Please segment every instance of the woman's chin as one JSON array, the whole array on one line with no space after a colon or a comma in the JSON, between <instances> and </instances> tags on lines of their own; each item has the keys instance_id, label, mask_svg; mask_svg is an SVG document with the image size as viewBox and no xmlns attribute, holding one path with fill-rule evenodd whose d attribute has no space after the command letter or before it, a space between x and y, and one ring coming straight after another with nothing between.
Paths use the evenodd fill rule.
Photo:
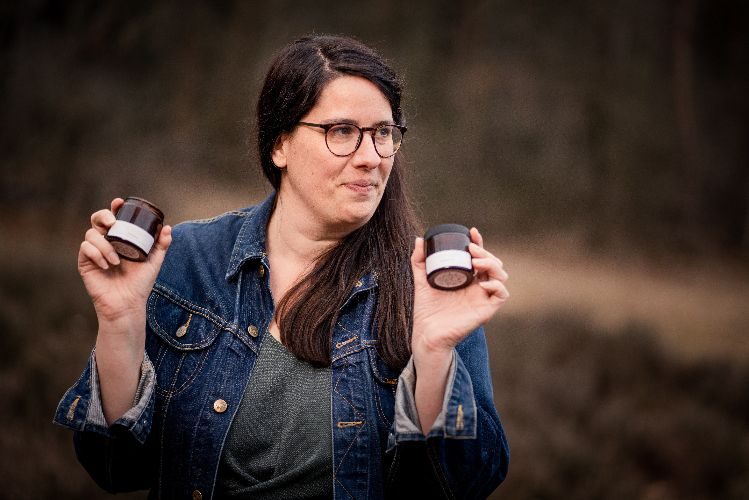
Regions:
<instances>
[{"instance_id":1,"label":"woman's chin","mask_svg":"<svg viewBox=\"0 0 749 500\"><path fill-rule=\"evenodd\" d=\"M372 217L374 213L374 209L367 209L365 210L347 210L338 214L338 218L340 225L347 227L352 231L365 225Z\"/></svg>"}]
</instances>

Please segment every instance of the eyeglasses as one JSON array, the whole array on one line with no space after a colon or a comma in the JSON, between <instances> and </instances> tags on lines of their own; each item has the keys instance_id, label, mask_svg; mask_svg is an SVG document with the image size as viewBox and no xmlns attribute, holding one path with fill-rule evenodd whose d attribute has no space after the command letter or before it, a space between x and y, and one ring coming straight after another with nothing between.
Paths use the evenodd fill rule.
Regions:
<instances>
[{"instance_id":1,"label":"eyeglasses","mask_svg":"<svg viewBox=\"0 0 749 500\"><path fill-rule=\"evenodd\" d=\"M349 156L356 152L361 144L364 132L368 132L371 136L377 154L382 158L388 158L394 155L400 147L407 128L403 126L391 124L380 125L375 127L360 127L347 123L319 124L299 121L297 125L302 125L324 129L326 145L332 154L339 157Z\"/></svg>"}]
</instances>

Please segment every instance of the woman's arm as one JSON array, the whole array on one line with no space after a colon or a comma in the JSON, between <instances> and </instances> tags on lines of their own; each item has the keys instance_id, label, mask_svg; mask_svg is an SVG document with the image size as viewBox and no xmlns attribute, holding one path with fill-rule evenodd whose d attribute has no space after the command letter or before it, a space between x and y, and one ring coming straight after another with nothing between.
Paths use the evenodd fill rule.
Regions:
<instances>
[{"instance_id":1,"label":"woman's arm","mask_svg":"<svg viewBox=\"0 0 749 500\"><path fill-rule=\"evenodd\" d=\"M433 498L486 498L506 476L509 462L509 447L493 402L491 377L483 329L479 328L473 332L456 347L448 374L445 396L440 406L440 412L426 436L422 433L414 399L418 376L412 361L402 372L397 389L395 419L393 429L394 441L387 451L387 498L407 498L411 495Z\"/></svg>"},{"instance_id":2,"label":"woman's arm","mask_svg":"<svg viewBox=\"0 0 749 500\"><path fill-rule=\"evenodd\" d=\"M53 422L75 431L74 442L78 459L97 484L108 492L120 492L148 488L151 484L150 479L153 474L151 466L156 456L148 442L151 435L155 398L155 373L148 357L144 358L135 392L133 405L111 424L106 421L102 407L100 393L100 380L97 374L97 354L96 350L90 357L82 374L76 382L65 394L59 404Z\"/></svg>"},{"instance_id":3,"label":"woman's arm","mask_svg":"<svg viewBox=\"0 0 749 500\"><path fill-rule=\"evenodd\" d=\"M161 229L155 245L147 260L141 263L120 260L105 235L115 220L114 212L124 203L119 198L112 201L110 210L101 210L91 215L91 227L86 233L78 254L78 270L96 311L99 328L95 348L81 377L64 395L56 411L54 422L77 431L74 440L79 460L99 485L108 491L126 491L149 486L148 474L137 471L147 471L152 457L146 444L151 428L153 417L155 379L152 365L145 354L146 320L146 303L171 241L171 227L165 226Z\"/></svg>"},{"instance_id":4,"label":"woman's arm","mask_svg":"<svg viewBox=\"0 0 749 500\"><path fill-rule=\"evenodd\" d=\"M396 397L395 449L393 461L400 466L391 469L401 471L390 478L396 482L409 467L431 475L432 480L421 484L438 484L446 497L484 498L503 480L507 470L509 450L494 404L485 338L481 325L493 316L509 296L505 283L508 278L501 261L484 249L481 235L474 227L470 232L472 241L470 248L476 279L466 288L455 291L436 290L427 284L423 240L417 238L412 258L415 292L412 361L402 374Z\"/></svg>"},{"instance_id":5,"label":"woman's arm","mask_svg":"<svg viewBox=\"0 0 749 500\"><path fill-rule=\"evenodd\" d=\"M424 243L421 238L417 238L411 260L414 277L415 300L414 305L414 321L412 341L412 354L417 375L415 395L422 432L427 435L441 409L447 383L447 377L453 349L474 330L489 320L510 296L504 284L508 278L501 261L483 248L483 240L477 229L472 228L470 232L472 242L469 248L476 277L473 283L464 289L453 291L444 291L431 288L426 279Z\"/></svg>"},{"instance_id":6,"label":"woman's arm","mask_svg":"<svg viewBox=\"0 0 749 500\"><path fill-rule=\"evenodd\" d=\"M154 247L147 260L141 263L121 260L105 236L116 220L114 215L125 201L117 197L111 204L111 210L100 210L91 215L91 227L86 233L78 254L78 270L95 308L99 327L96 344L97 352L97 366L100 383L101 398L107 423L112 423L132 406L138 382L145 349L145 317L146 301L160 269L171 240L171 227L165 226L161 229Z\"/></svg>"}]
</instances>

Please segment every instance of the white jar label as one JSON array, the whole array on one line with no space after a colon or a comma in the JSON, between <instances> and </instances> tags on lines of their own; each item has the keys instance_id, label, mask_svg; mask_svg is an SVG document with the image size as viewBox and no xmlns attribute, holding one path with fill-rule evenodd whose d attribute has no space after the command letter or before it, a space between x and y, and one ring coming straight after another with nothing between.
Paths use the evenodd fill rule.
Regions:
<instances>
[{"instance_id":1,"label":"white jar label","mask_svg":"<svg viewBox=\"0 0 749 500\"><path fill-rule=\"evenodd\" d=\"M149 253L154 243L154 239L149 233L138 226L127 221L117 220L109 230L107 235L117 237L130 242L137 246L147 254Z\"/></svg>"},{"instance_id":2,"label":"white jar label","mask_svg":"<svg viewBox=\"0 0 749 500\"><path fill-rule=\"evenodd\" d=\"M457 267L463 268L469 270L472 268L471 261L471 254L462 250L443 250L430 255L426 259L426 272L429 274L438 269Z\"/></svg>"}]
</instances>

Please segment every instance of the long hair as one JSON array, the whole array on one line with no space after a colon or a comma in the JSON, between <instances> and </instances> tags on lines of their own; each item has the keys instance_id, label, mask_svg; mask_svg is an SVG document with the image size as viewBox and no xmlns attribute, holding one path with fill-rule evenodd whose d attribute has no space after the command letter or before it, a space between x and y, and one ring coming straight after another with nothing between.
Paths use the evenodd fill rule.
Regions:
<instances>
[{"instance_id":1,"label":"long hair","mask_svg":"<svg viewBox=\"0 0 749 500\"><path fill-rule=\"evenodd\" d=\"M374 325L378 338L378 351L386 363L397 370L404 367L410 355L413 300L413 277L409 260L414 237L421 228L407 192L402 166L403 160L399 151L395 156L393 166L382 198L373 216L365 225L349 234L334 246L317 258L311 271L294 284L277 305L277 318L283 343L297 357L319 366L329 366L332 334L340 310L356 282L367 273L375 273L378 286ZM271 160L274 144L282 133L291 131L297 123L316 103L325 85L342 74L363 77L376 85L389 102L395 123L405 125L401 104L402 86L396 74L374 50L352 38L337 36L309 36L295 41L280 52L268 72L257 104L257 131L259 159L265 176L276 190L280 189L281 173Z\"/></svg>"}]
</instances>

